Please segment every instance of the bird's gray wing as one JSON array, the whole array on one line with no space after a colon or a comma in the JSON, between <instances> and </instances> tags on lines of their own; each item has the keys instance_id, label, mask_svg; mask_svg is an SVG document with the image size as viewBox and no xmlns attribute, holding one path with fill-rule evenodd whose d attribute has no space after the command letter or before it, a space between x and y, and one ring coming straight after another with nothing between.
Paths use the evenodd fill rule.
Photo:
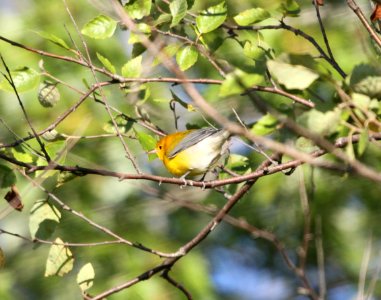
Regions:
<instances>
[{"instance_id":1,"label":"bird's gray wing","mask_svg":"<svg viewBox=\"0 0 381 300\"><path fill-rule=\"evenodd\" d=\"M180 152L196 144L206 138L222 130L221 129L207 128L203 128L201 129L195 130L190 133L181 141L177 144L173 150L169 153L168 158L172 158L174 157Z\"/></svg>"}]
</instances>

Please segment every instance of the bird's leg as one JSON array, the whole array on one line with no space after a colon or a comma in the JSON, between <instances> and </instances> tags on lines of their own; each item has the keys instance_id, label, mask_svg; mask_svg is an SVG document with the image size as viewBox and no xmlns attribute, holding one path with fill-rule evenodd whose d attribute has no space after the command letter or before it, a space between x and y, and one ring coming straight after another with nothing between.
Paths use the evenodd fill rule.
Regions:
<instances>
[{"instance_id":1,"label":"bird's leg","mask_svg":"<svg viewBox=\"0 0 381 300\"><path fill-rule=\"evenodd\" d=\"M184 184L180 186L180 190L181 189L187 186L187 182L185 178L188 174L189 176L190 171L187 172L180 177L181 180L183 180Z\"/></svg>"},{"instance_id":2,"label":"bird's leg","mask_svg":"<svg viewBox=\"0 0 381 300\"><path fill-rule=\"evenodd\" d=\"M204 191L206 187L206 184L204 180L208 172L205 172L199 181L201 182L203 186L202 187L201 189Z\"/></svg>"}]
</instances>

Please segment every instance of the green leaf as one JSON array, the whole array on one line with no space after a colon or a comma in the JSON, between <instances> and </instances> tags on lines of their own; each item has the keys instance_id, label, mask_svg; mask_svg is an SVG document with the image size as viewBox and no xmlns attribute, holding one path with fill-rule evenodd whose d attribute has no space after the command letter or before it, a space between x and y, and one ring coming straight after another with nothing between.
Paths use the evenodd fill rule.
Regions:
<instances>
[{"instance_id":1,"label":"green leaf","mask_svg":"<svg viewBox=\"0 0 381 300\"><path fill-rule=\"evenodd\" d=\"M123 76L126 78L139 78L140 74L141 76L142 68L142 56L140 55L130 60L123 66L121 71Z\"/></svg>"},{"instance_id":2,"label":"green leaf","mask_svg":"<svg viewBox=\"0 0 381 300\"><path fill-rule=\"evenodd\" d=\"M244 45L243 51L244 55L250 58L255 59L259 59L263 57L264 57L265 53L263 49L259 47L256 43L253 43L249 41L246 41Z\"/></svg>"},{"instance_id":3,"label":"green leaf","mask_svg":"<svg viewBox=\"0 0 381 300\"><path fill-rule=\"evenodd\" d=\"M201 12L199 16L196 17L196 24L198 29L200 33L207 33L212 31L219 27L221 25L222 25L225 20L227 16L227 11L226 6L224 1L217 5L210 7L207 9Z\"/></svg>"},{"instance_id":4,"label":"green leaf","mask_svg":"<svg viewBox=\"0 0 381 300\"><path fill-rule=\"evenodd\" d=\"M281 5L281 9L284 15L288 15L293 17L298 16L298 15L300 12L300 7L296 0L283 0L283 2Z\"/></svg>"},{"instance_id":5,"label":"green leaf","mask_svg":"<svg viewBox=\"0 0 381 300\"><path fill-rule=\"evenodd\" d=\"M95 277L95 272L93 267L91 263L87 263L79 270L76 280L79 286L82 291L83 292L87 290L93 286L93 281Z\"/></svg>"},{"instance_id":6,"label":"green leaf","mask_svg":"<svg viewBox=\"0 0 381 300\"><path fill-rule=\"evenodd\" d=\"M351 96L353 104L359 109L363 111L368 111L370 103L371 103L371 99L367 96L363 94L353 93Z\"/></svg>"},{"instance_id":7,"label":"green leaf","mask_svg":"<svg viewBox=\"0 0 381 300\"><path fill-rule=\"evenodd\" d=\"M103 15L99 15L90 21L82 28L81 33L91 38L96 39L105 39L110 37L113 35L117 25L117 22L111 18L107 16Z\"/></svg>"},{"instance_id":8,"label":"green leaf","mask_svg":"<svg viewBox=\"0 0 381 300\"><path fill-rule=\"evenodd\" d=\"M261 135L259 136L267 135L275 131L277 127L278 121L274 116L268 113L267 114L261 117L255 124L251 129L251 132L256 135Z\"/></svg>"},{"instance_id":9,"label":"green leaf","mask_svg":"<svg viewBox=\"0 0 381 300\"><path fill-rule=\"evenodd\" d=\"M33 157L30 153L26 153L23 149L22 147L18 146L11 148L11 150L12 154L15 159L21 162L28 163L32 163L33 161Z\"/></svg>"},{"instance_id":10,"label":"green leaf","mask_svg":"<svg viewBox=\"0 0 381 300\"><path fill-rule=\"evenodd\" d=\"M288 89L294 89L303 90L310 86L319 76L318 74L311 70L301 65L293 65L273 60L268 60L267 65L269 71L272 75L278 82L282 84Z\"/></svg>"},{"instance_id":11,"label":"green leaf","mask_svg":"<svg viewBox=\"0 0 381 300\"><path fill-rule=\"evenodd\" d=\"M105 57L100 54L101 53L96 52L96 53L98 59L107 70L114 74L116 73L116 70L113 64Z\"/></svg>"},{"instance_id":12,"label":"green leaf","mask_svg":"<svg viewBox=\"0 0 381 300\"><path fill-rule=\"evenodd\" d=\"M66 142L66 140L63 140L59 139L57 140L49 143L45 145L45 148L51 159L52 159L57 163L61 163L62 165L65 161L67 153ZM36 175L41 177L43 178L47 178L52 176L58 172L57 170L42 170L40 171L36 171ZM45 158L40 156L37 160L37 162L36 162L38 166L46 166L47 162Z\"/></svg>"},{"instance_id":13,"label":"green leaf","mask_svg":"<svg viewBox=\"0 0 381 300\"><path fill-rule=\"evenodd\" d=\"M40 104L44 107L49 108L47 107L52 107L56 105L60 99L60 93L57 87L57 83L47 82L49 81L45 81L40 84L38 94L38 99Z\"/></svg>"},{"instance_id":14,"label":"green leaf","mask_svg":"<svg viewBox=\"0 0 381 300\"><path fill-rule=\"evenodd\" d=\"M180 44L174 43L168 45L161 50L161 52L165 53L168 58L172 57L173 56L177 54L179 47L180 49ZM155 66L161 63L161 60L157 56L153 61L152 66Z\"/></svg>"},{"instance_id":15,"label":"green leaf","mask_svg":"<svg viewBox=\"0 0 381 300\"><path fill-rule=\"evenodd\" d=\"M59 237L53 242L57 243L51 246L48 256L45 272L45 277L56 275L58 276L62 276L66 274L72 270L74 261L74 258L69 248L63 245L62 246L63 242Z\"/></svg>"},{"instance_id":16,"label":"green leaf","mask_svg":"<svg viewBox=\"0 0 381 300\"><path fill-rule=\"evenodd\" d=\"M29 228L32 239L36 238L45 239L43 240L49 239L55 230L59 222L60 222L61 214L56 207L44 200L36 201L31 210L31 214L29 220Z\"/></svg>"},{"instance_id":17,"label":"green leaf","mask_svg":"<svg viewBox=\"0 0 381 300\"><path fill-rule=\"evenodd\" d=\"M23 67L15 70L11 71L11 75L15 86L18 92L21 93L30 90L34 88L38 85L40 78L40 74L31 68L27 67ZM1 89L5 91L14 93L14 90L9 82L4 78L0 83L0 89Z\"/></svg>"},{"instance_id":18,"label":"green leaf","mask_svg":"<svg viewBox=\"0 0 381 300\"><path fill-rule=\"evenodd\" d=\"M15 172L14 174L13 170L6 166L0 164L0 188L7 188L15 184L17 180L16 177Z\"/></svg>"},{"instance_id":19,"label":"green leaf","mask_svg":"<svg viewBox=\"0 0 381 300\"><path fill-rule=\"evenodd\" d=\"M151 27L148 25L144 23L141 23L137 24L136 32L130 32L130 36L128 42L130 44L141 43L142 41L142 35L146 36L147 38L151 33Z\"/></svg>"},{"instance_id":20,"label":"green leaf","mask_svg":"<svg viewBox=\"0 0 381 300\"><path fill-rule=\"evenodd\" d=\"M60 187L61 186L67 182L68 182L78 177L80 175L67 171L63 171L61 172L60 172L57 178L56 187Z\"/></svg>"},{"instance_id":21,"label":"green leaf","mask_svg":"<svg viewBox=\"0 0 381 300\"><path fill-rule=\"evenodd\" d=\"M53 34L41 31L36 31L36 33L45 39L48 40L53 43L65 49L70 50L70 48L63 39L62 39L58 37Z\"/></svg>"},{"instance_id":22,"label":"green leaf","mask_svg":"<svg viewBox=\"0 0 381 300\"><path fill-rule=\"evenodd\" d=\"M191 104L184 101L179 97L172 91L171 90L172 100L179 104L189 112L194 112L196 111L195 107ZM168 100L167 101L168 103Z\"/></svg>"},{"instance_id":23,"label":"green leaf","mask_svg":"<svg viewBox=\"0 0 381 300\"><path fill-rule=\"evenodd\" d=\"M228 74L220 87L220 91L219 96L224 97L239 94L245 91L245 89L261 83L264 79L263 76L256 74L251 74L244 72L241 70L237 70L234 72Z\"/></svg>"},{"instance_id":24,"label":"green leaf","mask_svg":"<svg viewBox=\"0 0 381 300\"><path fill-rule=\"evenodd\" d=\"M135 130L138 140L140 144L145 151L149 151L154 150L157 142L156 139L152 136L141 131L139 131ZM149 160L152 160L156 158L156 155L152 154L149 154Z\"/></svg>"},{"instance_id":25,"label":"green leaf","mask_svg":"<svg viewBox=\"0 0 381 300\"><path fill-rule=\"evenodd\" d=\"M311 153L311 152L319 149L311 140L304 137L299 137L301 138L298 138L295 144L295 145L297 149L306 153Z\"/></svg>"},{"instance_id":26,"label":"green leaf","mask_svg":"<svg viewBox=\"0 0 381 300\"><path fill-rule=\"evenodd\" d=\"M364 153L367 148L369 144L369 135L368 130L364 129L361 133L359 138L357 150L359 156L360 156Z\"/></svg>"},{"instance_id":27,"label":"green leaf","mask_svg":"<svg viewBox=\"0 0 381 300\"><path fill-rule=\"evenodd\" d=\"M132 127L135 122L135 120L123 114L118 114L114 119L114 120L118 127L120 133L126 133L130 131ZM110 119L103 127L104 130L108 133L116 134L116 130L112 121Z\"/></svg>"},{"instance_id":28,"label":"green leaf","mask_svg":"<svg viewBox=\"0 0 381 300\"><path fill-rule=\"evenodd\" d=\"M255 23L257 23L267 19L271 17L270 13L262 8L257 7L259 8L254 8L246 10L240 13L236 16L234 18L235 21L238 25L245 26Z\"/></svg>"},{"instance_id":29,"label":"green leaf","mask_svg":"<svg viewBox=\"0 0 381 300\"><path fill-rule=\"evenodd\" d=\"M228 158L227 162L225 165L227 168L232 170L236 172L246 172L249 167L249 159L246 157L241 155L235 154L230 154Z\"/></svg>"},{"instance_id":30,"label":"green leaf","mask_svg":"<svg viewBox=\"0 0 381 300\"><path fill-rule=\"evenodd\" d=\"M192 7L195 1L196 0L187 0L187 5L189 9Z\"/></svg>"},{"instance_id":31,"label":"green leaf","mask_svg":"<svg viewBox=\"0 0 381 300\"><path fill-rule=\"evenodd\" d=\"M203 34L200 36L200 40L207 48L213 52L215 51L223 44L224 40L224 36L225 34L223 29L221 28L219 28L215 30L214 31Z\"/></svg>"},{"instance_id":32,"label":"green leaf","mask_svg":"<svg viewBox=\"0 0 381 300\"><path fill-rule=\"evenodd\" d=\"M146 51L146 47L141 43L134 43L132 47L131 57L133 58L138 56L140 55Z\"/></svg>"},{"instance_id":33,"label":"green leaf","mask_svg":"<svg viewBox=\"0 0 381 300\"><path fill-rule=\"evenodd\" d=\"M163 14L160 14L158 18L151 24L155 27L156 27L165 23L167 23L171 21L172 17L171 15L166 13L161 13Z\"/></svg>"},{"instance_id":34,"label":"green leaf","mask_svg":"<svg viewBox=\"0 0 381 300\"><path fill-rule=\"evenodd\" d=\"M306 112L305 112L298 117L297 123L307 129L317 134L325 135L329 135L336 132L341 121L341 112L338 108L332 111L322 112L315 109L312 109Z\"/></svg>"},{"instance_id":35,"label":"green leaf","mask_svg":"<svg viewBox=\"0 0 381 300\"><path fill-rule=\"evenodd\" d=\"M125 9L129 15L132 19L140 19L146 16L150 15L151 8L152 4L152 0L130 0L129 3L124 6Z\"/></svg>"},{"instance_id":36,"label":"green leaf","mask_svg":"<svg viewBox=\"0 0 381 300\"><path fill-rule=\"evenodd\" d=\"M186 0L175 0L171 2L169 6L172 17L171 27L173 27L177 25L186 15L188 7L187 2Z\"/></svg>"},{"instance_id":37,"label":"green leaf","mask_svg":"<svg viewBox=\"0 0 381 300\"><path fill-rule=\"evenodd\" d=\"M197 61L198 57L198 52L194 46L186 46L179 51L176 56L176 60L181 70L184 71L188 69L194 65Z\"/></svg>"},{"instance_id":38,"label":"green leaf","mask_svg":"<svg viewBox=\"0 0 381 300\"><path fill-rule=\"evenodd\" d=\"M353 70L349 80L347 78L347 82L355 92L363 94L368 96L372 98L376 98L381 99L381 71L375 66L367 64L360 64L355 66Z\"/></svg>"}]
</instances>

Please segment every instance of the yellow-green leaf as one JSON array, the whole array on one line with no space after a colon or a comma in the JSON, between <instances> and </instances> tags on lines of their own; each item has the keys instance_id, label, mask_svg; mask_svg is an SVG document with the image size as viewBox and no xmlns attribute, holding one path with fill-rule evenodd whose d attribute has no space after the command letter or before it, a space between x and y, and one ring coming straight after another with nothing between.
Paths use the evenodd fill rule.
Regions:
<instances>
[{"instance_id":1,"label":"yellow-green leaf","mask_svg":"<svg viewBox=\"0 0 381 300\"><path fill-rule=\"evenodd\" d=\"M66 274L72 270L74 261L74 258L69 248L63 245L62 246L63 242L59 237L53 242L57 243L51 246L48 256L46 266L45 273L45 277L56 275L57 276L62 276Z\"/></svg>"},{"instance_id":2,"label":"yellow-green leaf","mask_svg":"<svg viewBox=\"0 0 381 300\"><path fill-rule=\"evenodd\" d=\"M140 144L145 151L149 151L154 150L157 142L156 139L152 136L144 132L135 130L136 135ZM152 160L156 158L156 155L152 154L149 154L149 160Z\"/></svg>"},{"instance_id":3,"label":"yellow-green leaf","mask_svg":"<svg viewBox=\"0 0 381 300\"><path fill-rule=\"evenodd\" d=\"M293 0L283 0L283 2L281 5L281 9L283 13L283 14L288 15L293 17L298 16L298 15L300 12L300 7L297 1Z\"/></svg>"},{"instance_id":4,"label":"yellow-green leaf","mask_svg":"<svg viewBox=\"0 0 381 300\"><path fill-rule=\"evenodd\" d=\"M55 230L58 223L60 222L61 214L56 207L44 200L37 200L33 206L30 213L29 223L29 227L30 233L32 238L48 239L52 234Z\"/></svg>"},{"instance_id":5,"label":"yellow-green leaf","mask_svg":"<svg viewBox=\"0 0 381 300\"><path fill-rule=\"evenodd\" d=\"M14 158L19 161L26 163L31 163L33 162L33 158L31 154L24 151L22 147L19 146L11 148L11 151Z\"/></svg>"},{"instance_id":6,"label":"yellow-green leaf","mask_svg":"<svg viewBox=\"0 0 381 300\"><path fill-rule=\"evenodd\" d=\"M148 37L151 33L151 27L148 25L144 23L138 23L136 27L136 31L131 31L130 34L128 41L129 44L141 43L142 42L142 38L143 36Z\"/></svg>"},{"instance_id":7,"label":"yellow-green leaf","mask_svg":"<svg viewBox=\"0 0 381 300\"><path fill-rule=\"evenodd\" d=\"M217 5L210 7L207 9L201 12L200 13L196 18L196 24L198 29L200 33L207 33L212 31L219 27L221 25L222 25L225 20L227 16L227 11L225 2L223 1Z\"/></svg>"},{"instance_id":8,"label":"yellow-green leaf","mask_svg":"<svg viewBox=\"0 0 381 300\"><path fill-rule=\"evenodd\" d=\"M265 20L271 17L270 13L262 8L256 7L258 8L254 8L246 10L240 13L236 16L234 18L235 21L238 25L245 26Z\"/></svg>"},{"instance_id":9,"label":"yellow-green leaf","mask_svg":"<svg viewBox=\"0 0 381 300\"><path fill-rule=\"evenodd\" d=\"M11 71L11 76L13 80L13 82L18 92L21 93L29 90L34 88L38 85L40 78L40 74L33 69L28 67L22 67ZM14 93L14 90L9 82L4 78L0 83L0 89L4 90L5 91Z\"/></svg>"},{"instance_id":10,"label":"yellow-green leaf","mask_svg":"<svg viewBox=\"0 0 381 300\"><path fill-rule=\"evenodd\" d=\"M244 45L243 51L244 55L250 58L255 59L259 59L265 55L265 51L261 48L255 43L249 42L251 41L246 41Z\"/></svg>"},{"instance_id":11,"label":"yellow-green leaf","mask_svg":"<svg viewBox=\"0 0 381 300\"><path fill-rule=\"evenodd\" d=\"M178 52L176 56L176 60L181 70L184 71L188 69L194 65L197 61L198 57L198 52L194 46L187 46L178 51Z\"/></svg>"},{"instance_id":12,"label":"yellow-green leaf","mask_svg":"<svg viewBox=\"0 0 381 300\"><path fill-rule=\"evenodd\" d=\"M105 39L110 37L113 35L116 28L117 22L111 18L107 16L103 15L99 15L90 21L82 28L81 33L85 35L94 39Z\"/></svg>"},{"instance_id":13,"label":"yellow-green leaf","mask_svg":"<svg viewBox=\"0 0 381 300\"><path fill-rule=\"evenodd\" d=\"M152 4L152 0L130 0L124 7L127 12L131 18L136 19L140 19L150 14Z\"/></svg>"},{"instance_id":14,"label":"yellow-green leaf","mask_svg":"<svg viewBox=\"0 0 381 300\"><path fill-rule=\"evenodd\" d=\"M87 290L93 286L93 281L95 277L95 272L93 267L91 263L87 263L79 270L76 280L80 288L83 292Z\"/></svg>"},{"instance_id":15,"label":"yellow-green leaf","mask_svg":"<svg viewBox=\"0 0 381 300\"><path fill-rule=\"evenodd\" d=\"M118 127L120 133L127 133L132 127L135 122L135 120L123 114L119 114L121 115L117 115L114 119L115 122ZM103 127L103 129L108 133L116 133L116 130L114 126L114 124L110 119Z\"/></svg>"},{"instance_id":16,"label":"yellow-green leaf","mask_svg":"<svg viewBox=\"0 0 381 300\"><path fill-rule=\"evenodd\" d=\"M142 70L142 56L140 55L130 60L123 66L121 71L123 76L126 78L136 78L140 77Z\"/></svg>"},{"instance_id":17,"label":"yellow-green leaf","mask_svg":"<svg viewBox=\"0 0 381 300\"><path fill-rule=\"evenodd\" d=\"M241 70L236 70L235 72L228 74L220 87L220 96L225 97L233 95L239 94L245 91L245 89L261 83L264 79L262 75L256 74L251 74L244 72Z\"/></svg>"},{"instance_id":18,"label":"yellow-green leaf","mask_svg":"<svg viewBox=\"0 0 381 300\"><path fill-rule=\"evenodd\" d=\"M300 115L297 119L298 124L311 131L318 134L325 135L330 135L338 130L338 126L341 121L341 113L339 109L336 109L332 111L322 112L315 109L310 110Z\"/></svg>"},{"instance_id":19,"label":"yellow-green leaf","mask_svg":"<svg viewBox=\"0 0 381 300\"><path fill-rule=\"evenodd\" d=\"M272 75L278 82L282 84L288 89L294 89L303 90L310 86L319 76L319 75L312 70L301 65L293 65L286 63L273 60L267 61L267 66L269 70Z\"/></svg>"},{"instance_id":20,"label":"yellow-green leaf","mask_svg":"<svg viewBox=\"0 0 381 300\"><path fill-rule=\"evenodd\" d=\"M278 123L278 120L272 115L268 113L267 114L263 116L257 121L253 127L252 126L251 132L256 135L261 135L261 136L270 134L271 133L275 130Z\"/></svg>"},{"instance_id":21,"label":"yellow-green leaf","mask_svg":"<svg viewBox=\"0 0 381 300\"><path fill-rule=\"evenodd\" d=\"M98 59L107 70L114 74L116 73L116 70L114 66L107 58L103 56L99 53L97 52L96 54Z\"/></svg>"},{"instance_id":22,"label":"yellow-green leaf","mask_svg":"<svg viewBox=\"0 0 381 300\"><path fill-rule=\"evenodd\" d=\"M359 156L360 156L364 153L367 148L369 144L369 135L368 130L363 130L360 135L360 137L358 143L357 151Z\"/></svg>"},{"instance_id":23,"label":"yellow-green leaf","mask_svg":"<svg viewBox=\"0 0 381 300\"><path fill-rule=\"evenodd\" d=\"M188 8L186 0L175 0L171 2L169 6L172 17L171 27L173 27L177 25L185 16Z\"/></svg>"},{"instance_id":24,"label":"yellow-green leaf","mask_svg":"<svg viewBox=\"0 0 381 300\"><path fill-rule=\"evenodd\" d=\"M48 40L53 43L65 49L70 50L70 48L64 40L58 37L53 34L41 31L36 31L36 33L47 40Z\"/></svg>"}]
</instances>

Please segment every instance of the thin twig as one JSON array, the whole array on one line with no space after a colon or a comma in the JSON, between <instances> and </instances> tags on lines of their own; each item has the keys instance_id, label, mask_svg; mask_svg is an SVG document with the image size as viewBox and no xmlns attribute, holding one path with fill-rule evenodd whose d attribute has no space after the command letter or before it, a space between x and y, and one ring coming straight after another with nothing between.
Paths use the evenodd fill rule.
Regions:
<instances>
[{"instance_id":1,"label":"thin twig","mask_svg":"<svg viewBox=\"0 0 381 300\"><path fill-rule=\"evenodd\" d=\"M21 239L32 243L36 243L54 245L61 245L67 247L86 247L101 246L113 244L123 244L120 240L108 241L99 242L83 243L79 243L65 242L61 243L53 241L46 240L35 237L36 238L31 238L15 233L5 230L0 228L0 234L5 234L16 237Z\"/></svg>"},{"instance_id":2,"label":"thin twig","mask_svg":"<svg viewBox=\"0 0 381 300\"><path fill-rule=\"evenodd\" d=\"M320 54L322 58L328 62L344 79L346 74L337 63L336 61L331 59L331 58L323 49L319 44L312 36L301 30L293 27L285 23L284 20L280 20L280 24L276 25L252 26L235 26L223 24L225 25L222 25L230 30L253 30L257 31L262 30L279 30L283 29L289 31L293 33L297 36L301 36L302 37L313 45Z\"/></svg>"},{"instance_id":3,"label":"thin twig","mask_svg":"<svg viewBox=\"0 0 381 300\"><path fill-rule=\"evenodd\" d=\"M90 175L95 175L113 177L117 178L120 180L140 180L144 179L161 183L166 183L178 185L184 185L184 179L178 178L166 177L149 174L131 174L100 169L95 169L78 166L68 166L57 164L51 169L70 172L79 176ZM265 169L260 170L244 175L225 179L202 182L186 179L187 186L194 187L198 187L206 189L213 188L229 184L239 183L280 172L291 168L295 168L307 162L300 158ZM312 152L307 156L311 158L309 162L313 165L328 169L337 170L344 172L349 172L350 169L341 167L337 165L313 159L328 153L324 150L317 150ZM33 172L41 170L45 170L47 166L35 166L34 164L22 162L10 156L8 156L0 152L0 158L5 160L15 165L26 168L26 170L33 170ZM338 138L335 143L335 147L342 148L346 146L350 139L348 138ZM381 140L381 133L369 135L369 140ZM352 143L356 143L360 140L360 135L355 135L351 137Z\"/></svg>"},{"instance_id":4,"label":"thin twig","mask_svg":"<svg viewBox=\"0 0 381 300\"><path fill-rule=\"evenodd\" d=\"M100 84L99 89L100 94L105 105L106 110L111 120L115 130L123 147L127 157L129 159L137 173L142 173L132 153L124 140L119 128L118 124L116 123L115 119L112 114L111 110L106 97L103 90L102 86ZM77 32L78 36L79 36L84 47L88 62L88 65L91 71L96 84L99 84L99 81L96 75L95 67L92 62L89 50L81 32L78 27L76 21L72 15L67 3L66 0L63 0L66 10Z\"/></svg>"},{"instance_id":5,"label":"thin twig","mask_svg":"<svg viewBox=\"0 0 381 300\"><path fill-rule=\"evenodd\" d=\"M320 12L320 7L317 2L317 0L313 0L313 4L315 8L316 13L320 28L327 51L329 56L332 61L335 61L329 42L321 17Z\"/></svg>"},{"instance_id":6,"label":"thin twig","mask_svg":"<svg viewBox=\"0 0 381 300\"><path fill-rule=\"evenodd\" d=\"M170 276L169 273L170 270L169 269L165 269L162 274L161 277L165 279L167 281L172 285L181 291L185 296L188 300L192 300L193 298L189 291L181 284L179 283Z\"/></svg>"},{"instance_id":7,"label":"thin twig","mask_svg":"<svg viewBox=\"0 0 381 300\"><path fill-rule=\"evenodd\" d=\"M304 219L304 226L303 239L301 247L299 253L299 269L305 270L308 253L309 244L311 239L311 215L307 193L305 185L304 174L303 168L299 168L299 193Z\"/></svg>"},{"instance_id":8,"label":"thin twig","mask_svg":"<svg viewBox=\"0 0 381 300\"><path fill-rule=\"evenodd\" d=\"M34 128L30 119L22 102L13 79L10 71L2 55L0 55L1 60L5 68L8 75L3 74L4 77L8 82L11 86L17 98L19 104L22 110L24 116L29 126L33 133L33 134L37 141L40 146L42 152L43 152L44 156L48 162L51 160L49 155L46 150L44 145L39 136Z\"/></svg>"},{"instance_id":9,"label":"thin twig","mask_svg":"<svg viewBox=\"0 0 381 300\"><path fill-rule=\"evenodd\" d=\"M379 36L373 29L369 24L361 9L360 8L354 0L347 0L347 4L357 16L362 24L363 24L365 28L368 32L370 35L370 36L381 49L381 40Z\"/></svg>"},{"instance_id":10,"label":"thin twig","mask_svg":"<svg viewBox=\"0 0 381 300\"><path fill-rule=\"evenodd\" d=\"M197 235L183 246L179 248L177 252L179 255L165 260L162 264L145 272L139 276L120 285L111 289L105 291L99 294L92 299L95 300L99 300L109 296L115 293L120 291L149 278L163 270L170 269L175 263L203 241L218 225L228 213L235 205L250 189L257 180L253 180L245 183L228 201L208 223L208 224L201 229ZM267 161L257 168L262 169L267 167L271 162Z\"/></svg>"},{"instance_id":11,"label":"thin twig","mask_svg":"<svg viewBox=\"0 0 381 300\"><path fill-rule=\"evenodd\" d=\"M325 267L324 256L324 252L322 236L322 229L321 218L319 215L316 219L315 224L316 227L315 240L317 255L318 274L319 280L319 300L323 300L326 299L327 286L326 285Z\"/></svg>"},{"instance_id":12,"label":"thin twig","mask_svg":"<svg viewBox=\"0 0 381 300\"><path fill-rule=\"evenodd\" d=\"M51 192L50 192L35 180L26 174L22 172L20 172L23 176L29 180L32 184L41 190L52 200L56 203L64 210L69 212L87 223L93 227L110 236L114 238L121 243L144 251L150 253L154 254L160 257L173 257L179 254L175 253L166 253L154 250L143 245L139 243L135 243L125 239L113 232L109 229L105 227L98 224L84 215L83 213L77 211L70 207L62 201L55 195Z\"/></svg>"}]
</instances>

